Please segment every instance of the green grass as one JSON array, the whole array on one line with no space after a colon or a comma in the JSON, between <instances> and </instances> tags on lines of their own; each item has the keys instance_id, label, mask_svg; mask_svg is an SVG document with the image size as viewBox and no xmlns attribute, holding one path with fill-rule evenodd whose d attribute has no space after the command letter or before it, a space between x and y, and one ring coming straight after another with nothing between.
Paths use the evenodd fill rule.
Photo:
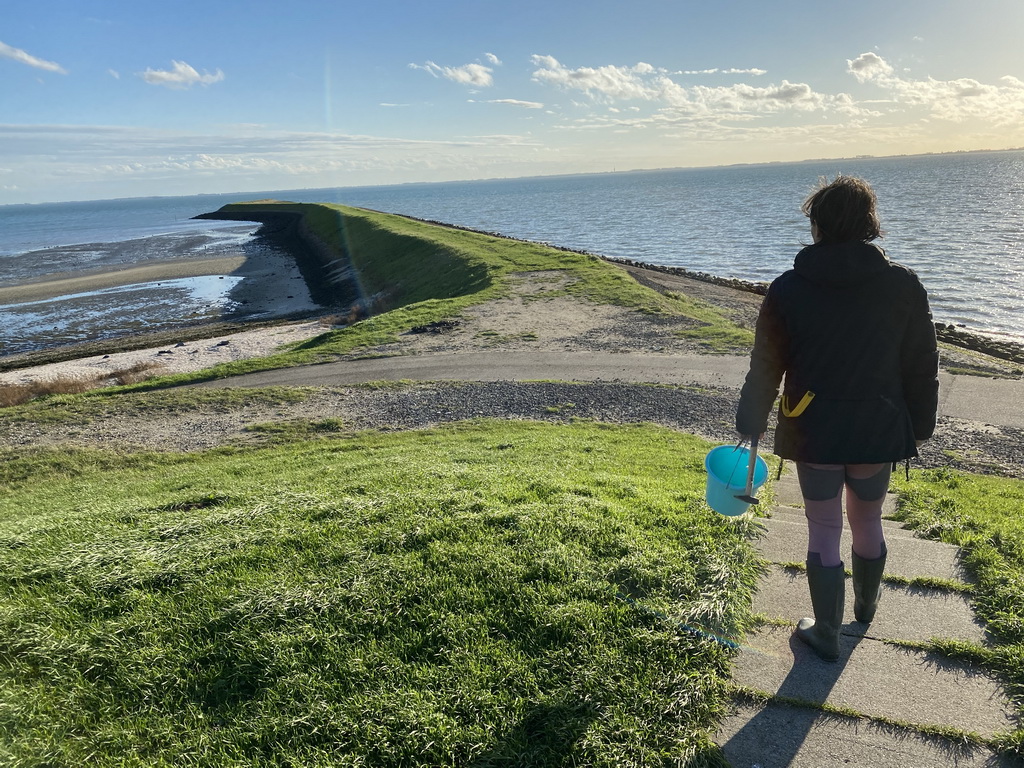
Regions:
<instances>
[{"instance_id":1,"label":"green grass","mask_svg":"<svg viewBox=\"0 0 1024 768\"><path fill-rule=\"evenodd\" d=\"M972 590L974 610L994 638L993 647L968 652L963 644L947 643L936 645L935 650L960 658L972 657L1003 678L1010 696L1016 699L1020 712L1024 716L1024 514L1024 480L972 474L943 469L913 473L910 482L897 477L895 485L900 494L897 518L925 536L957 545L962 549L965 566L977 581ZM1004 748L1018 750L1024 745L1024 729L1019 729Z\"/></svg>"},{"instance_id":2,"label":"green grass","mask_svg":"<svg viewBox=\"0 0 1024 768\"><path fill-rule=\"evenodd\" d=\"M330 204L304 204L263 201L225 206L225 211L278 211L303 213L307 228L321 241L332 258L347 254L358 274L362 294L375 305L377 315L292 346L288 351L265 358L228 363L196 373L157 378L134 388L146 389L289 366L322 362L397 340L399 334L414 327L458 316L466 307L511 293L513 276L520 272L555 271L565 276L569 282L558 290L583 301L616 305L651 314L690 317L699 325L686 334L703 342L710 352L747 350L752 342L752 332L736 326L710 305L681 294L663 295L636 282L622 269L595 256L564 251L549 246L434 225L403 217Z\"/></svg>"},{"instance_id":3,"label":"green grass","mask_svg":"<svg viewBox=\"0 0 1024 768\"><path fill-rule=\"evenodd\" d=\"M0 620L0 764L12 766L453 765L725 765L708 736L727 703L729 648L680 628L680 623L731 636L745 630L758 565L742 524L713 515L702 502L704 441L656 427L482 422L435 430L301 439L296 433L269 447L180 455L120 455L94 450L7 451L0 469L0 577L5 595Z\"/></svg>"},{"instance_id":4,"label":"green grass","mask_svg":"<svg viewBox=\"0 0 1024 768\"><path fill-rule=\"evenodd\" d=\"M904 521L923 535L957 545L963 549L965 564L978 580L975 601L977 610L991 631L1003 642L1024 643L1024 514L1024 481L993 476L976 475L941 469L915 473L910 482L899 481L900 500L897 519Z\"/></svg>"},{"instance_id":5,"label":"green grass","mask_svg":"<svg viewBox=\"0 0 1024 768\"><path fill-rule=\"evenodd\" d=\"M302 388L268 387L260 389L169 389L156 392L123 392L113 399L103 391L94 391L81 395L61 395L33 401L0 411L0 425L21 423L58 424L69 426L83 426L111 417L161 418L203 410L239 411L249 407L283 405L303 401L310 391Z\"/></svg>"},{"instance_id":6,"label":"green grass","mask_svg":"<svg viewBox=\"0 0 1024 768\"><path fill-rule=\"evenodd\" d=\"M668 297L678 303L680 313L699 322L700 327L679 332L679 336L700 342L710 352L735 352L739 350L748 350L753 345L754 333L752 329L742 327L725 317L717 308L706 302L694 297L677 293L668 293Z\"/></svg>"}]
</instances>

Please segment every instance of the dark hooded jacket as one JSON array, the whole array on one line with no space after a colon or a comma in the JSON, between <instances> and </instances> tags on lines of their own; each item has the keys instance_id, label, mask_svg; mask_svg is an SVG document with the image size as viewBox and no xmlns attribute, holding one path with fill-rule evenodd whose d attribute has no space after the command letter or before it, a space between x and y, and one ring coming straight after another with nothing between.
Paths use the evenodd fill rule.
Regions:
<instances>
[{"instance_id":1,"label":"dark hooded jacket","mask_svg":"<svg viewBox=\"0 0 1024 768\"><path fill-rule=\"evenodd\" d=\"M799 251L793 267L770 285L759 315L749 371L742 389L736 423L740 435L763 434L784 374L785 378L773 452L786 459L825 464L883 463L917 456L915 441L930 438L935 427L938 391L938 358L935 332L925 290L914 271L891 261L878 246L860 242L814 244ZM794 409L803 401L808 405L798 416Z\"/></svg>"}]
</instances>

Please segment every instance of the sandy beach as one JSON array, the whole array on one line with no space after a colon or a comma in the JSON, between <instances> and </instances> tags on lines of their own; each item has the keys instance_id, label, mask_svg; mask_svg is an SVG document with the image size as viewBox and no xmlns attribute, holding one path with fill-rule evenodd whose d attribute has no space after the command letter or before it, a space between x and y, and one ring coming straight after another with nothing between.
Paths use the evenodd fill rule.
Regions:
<instances>
[{"instance_id":1,"label":"sandy beach","mask_svg":"<svg viewBox=\"0 0 1024 768\"><path fill-rule=\"evenodd\" d=\"M128 285L191 277L214 275L229 275L240 269L246 261L245 255L195 259L173 259L121 268L111 267L92 270L72 271L51 274L40 280L23 282L0 287L0 305L16 304L49 299Z\"/></svg>"},{"instance_id":2,"label":"sandy beach","mask_svg":"<svg viewBox=\"0 0 1024 768\"><path fill-rule=\"evenodd\" d=\"M294 261L273 251L249 248L245 255L159 261L120 269L107 269L49 275L46 279L0 288L0 305L36 301L106 289L139 284L158 286L161 281L208 276L234 276L243 278L231 292L236 301L245 305L245 314L263 319L329 312L313 302ZM173 330L163 333L159 345L129 351L88 353L67 361L28 366L0 373L0 384L17 384L60 379L88 380L140 365L152 365L152 375L193 372L222 363L270 355L284 345L314 337L330 327L316 318L302 321L265 326L228 333L221 332L212 324L208 334L202 333L202 326L190 328L178 338ZM108 345L112 348L118 344L113 338Z\"/></svg>"},{"instance_id":3,"label":"sandy beach","mask_svg":"<svg viewBox=\"0 0 1024 768\"><path fill-rule=\"evenodd\" d=\"M144 349L87 356L77 359L28 367L0 373L0 384L25 384L38 381L71 380L91 380L141 365L152 365L151 375L165 375L198 371L223 363L271 355L284 345L312 338L328 330L329 326L318 320L307 321L262 327L236 333L217 335L198 340L180 341Z\"/></svg>"},{"instance_id":4,"label":"sandy beach","mask_svg":"<svg viewBox=\"0 0 1024 768\"><path fill-rule=\"evenodd\" d=\"M156 237L145 260L53 272L0 287L0 312L5 332L0 342L0 360L37 350L65 348L72 345L224 322L233 323L315 315L329 310L314 300L294 255L280 245L259 237L213 245L186 240ZM53 265L82 263L77 252L87 246L48 250L47 257Z\"/></svg>"}]
</instances>

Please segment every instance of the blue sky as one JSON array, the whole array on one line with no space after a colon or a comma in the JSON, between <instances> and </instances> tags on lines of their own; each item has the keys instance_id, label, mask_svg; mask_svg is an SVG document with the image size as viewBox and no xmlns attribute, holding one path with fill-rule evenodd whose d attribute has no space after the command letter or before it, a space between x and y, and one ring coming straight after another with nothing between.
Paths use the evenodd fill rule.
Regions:
<instances>
[{"instance_id":1,"label":"blue sky","mask_svg":"<svg viewBox=\"0 0 1024 768\"><path fill-rule=\"evenodd\" d=\"M235 1L158 3L135 0L7 0L0 32L0 204L106 198L383 184L980 149L1024 146L1024 58L1019 43L1024 7L1020 0L860 0L856 3L545 0L450 2Z\"/></svg>"}]
</instances>

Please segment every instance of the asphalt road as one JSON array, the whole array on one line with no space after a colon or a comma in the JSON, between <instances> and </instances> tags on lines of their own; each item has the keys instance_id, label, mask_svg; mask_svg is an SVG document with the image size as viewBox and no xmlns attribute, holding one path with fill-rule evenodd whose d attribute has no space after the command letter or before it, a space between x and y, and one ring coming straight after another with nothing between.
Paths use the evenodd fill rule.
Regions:
<instances>
[{"instance_id":1,"label":"asphalt road","mask_svg":"<svg viewBox=\"0 0 1024 768\"><path fill-rule=\"evenodd\" d=\"M715 386L739 389L749 365L746 357L715 355L665 355L588 352L487 352L398 356L345 361L267 371L203 383L205 387L339 386L378 381L414 380L419 381L593 381ZM940 415L996 426L1024 428L1024 381L986 378L942 373L940 377Z\"/></svg>"}]
</instances>

